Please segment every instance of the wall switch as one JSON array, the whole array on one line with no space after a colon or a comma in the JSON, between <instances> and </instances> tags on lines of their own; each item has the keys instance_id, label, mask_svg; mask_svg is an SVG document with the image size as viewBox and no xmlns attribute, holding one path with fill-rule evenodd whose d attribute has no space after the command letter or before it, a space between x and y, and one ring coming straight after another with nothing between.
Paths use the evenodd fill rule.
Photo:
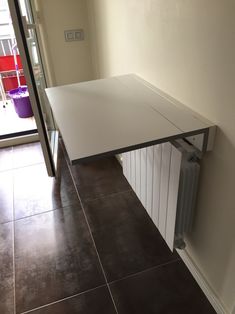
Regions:
<instances>
[{"instance_id":1,"label":"wall switch","mask_svg":"<svg viewBox=\"0 0 235 314\"><path fill-rule=\"evenodd\" d=\"M74 35L72 31L66 31L64 32L65 36L65 41L74 41Z\"/></svg>"},{"instance_id":2,"label":"wall switch","mask_svg":"<svg viewBox=\"0 0 235 314\"><path fill-rule=\"evenodd\" d=\"M77 30L74 31L74 36L75 40L84 40L84 31L81 29Z\"/></svg>"},{"instance_id":3,"label":"wall switch","mask_svg":"<svg viewBox=\"0 0 235 314\"><path fill-rule=\"evenodd\" d=\"M66 30L64 31L65 41L68 42L75 41L79 41L84 40L84 30L82 29L77 29L73 30Z\"/></svg>"}]
</instances>

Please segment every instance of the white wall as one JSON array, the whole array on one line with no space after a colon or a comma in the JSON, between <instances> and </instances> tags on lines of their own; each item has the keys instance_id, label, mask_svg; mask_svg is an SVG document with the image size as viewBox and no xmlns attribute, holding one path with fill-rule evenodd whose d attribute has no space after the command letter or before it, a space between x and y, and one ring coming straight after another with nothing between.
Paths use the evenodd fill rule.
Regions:
<instances>
[{"instance_id":1,"label":"white wall","mask_svg":"<svg viewBox=\"0 0 235 314\"><path fill-rule=\"evenodd\" d=\"M225 307L232 313L235 297L235 144L235 0L229 0L140 0L89 0L89 7L90 19L93 29L93 60L96 64L96 77L104 77L132 72L136 73L201 114L219 126L214 151L207 154L202 164L202 171L197 210L193 232L188 239L188 251Z\"/></svg>"},{"instance_id":2,"label":"white wall","mask_svg":"<svg viewBox=\"0 0 235 314\"><path fill-rule=\"evenodd\" d=\"M39 8L41 30L44 34L45 46L49 55L49 61L47 65L51 69L52 85L60 85L89 80L93 78L93 73L91 61L90 46L86 0L37 0L36 6ZM85 35L85 41L65 42L64 35L64 30L79 29L84 29Z\"/></svg>"}]
</instances>

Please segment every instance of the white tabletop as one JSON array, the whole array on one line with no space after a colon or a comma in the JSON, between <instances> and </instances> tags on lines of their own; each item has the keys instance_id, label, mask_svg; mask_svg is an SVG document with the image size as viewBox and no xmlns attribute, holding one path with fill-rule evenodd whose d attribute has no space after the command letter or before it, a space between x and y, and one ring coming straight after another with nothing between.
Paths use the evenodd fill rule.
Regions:
<instances>
[{"instance_id":1,"label":"white tabletop","mask_svg":"<svg viewBox=\"0 0 235 314\"><path fill-rule=\"evenodd\" d=\"M157 89L152 87L135 75L131 74L122 76L74 84L50 88L46 89L46 93L66 148L69 158L72 163L105 155L114 154L168 141L174 139L199 133L205 133L212 125L207 121L199 117L189 110L181 106L175 101L167 97Z\"/></svg>"}]
</instances>

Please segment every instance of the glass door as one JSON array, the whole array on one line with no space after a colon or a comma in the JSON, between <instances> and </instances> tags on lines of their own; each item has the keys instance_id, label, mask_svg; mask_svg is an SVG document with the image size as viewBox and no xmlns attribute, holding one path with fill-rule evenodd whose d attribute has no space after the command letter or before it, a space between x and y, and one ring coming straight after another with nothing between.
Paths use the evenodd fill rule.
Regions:
<instances>
[{"instance_id":1,"label":"glass door","mask_svg":"<svg viewBox=\"0 0 235 314\"><path fill-rule=\"evenodd\" d=\"M52 112L45 93L45 89L47 86L37 38L37 26L34 22L30 1L28 0L9 0L9 6L12 18L13 25L19 50L21 57L29 93L31 104L34 114L38 130L40 140L49 177L50 176L55 176L58 142L58 132L55 125Z\"/></svg>"}]
</instances>

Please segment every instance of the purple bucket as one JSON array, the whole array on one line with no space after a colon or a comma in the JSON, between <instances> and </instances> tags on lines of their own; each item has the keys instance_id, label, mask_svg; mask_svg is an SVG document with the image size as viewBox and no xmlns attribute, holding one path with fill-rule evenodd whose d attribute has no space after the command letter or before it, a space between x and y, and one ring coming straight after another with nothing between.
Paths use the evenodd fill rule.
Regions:
<instances>
[{"instance_id":1,"label":"purple bucket","mask_svg":"<svg viewBox=\"0 0 235 314\"><path fill-rule=\"evenodd\" d=\"M32 110L28 92L27 86L22 86L20 87L9 91L9 95L13 101L16 113L17 113L20 118L24 118L31 117L33 116L33 112Z\"/></svg>"}]
</instances>

